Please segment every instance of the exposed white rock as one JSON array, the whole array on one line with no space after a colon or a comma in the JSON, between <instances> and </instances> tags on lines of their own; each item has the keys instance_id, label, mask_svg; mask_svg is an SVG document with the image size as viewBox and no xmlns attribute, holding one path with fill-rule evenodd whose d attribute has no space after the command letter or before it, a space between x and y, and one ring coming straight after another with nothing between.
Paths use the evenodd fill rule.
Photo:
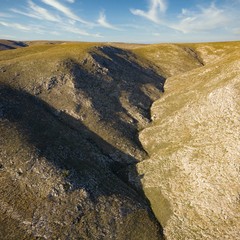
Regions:
<instances>
[{"instance_id":1,"label":"exposed white rock","mask_svg":"<svg viewBox=\"0 0 240 240\"><path fill-rule=\"evenodd\" d=\"M161 99L155 102L152 108L154 119L152 126L141 132L140 139L145 149L149 152L151 159L138 164L139 175L144 175L142 182L145 192L151 202L154 212L163 226L166 239L172 240L181 239L223 239L238 239L240 235L240 141L240 76L240 62L237 52L213 64L176 77L168 78L166 86L166 92Z\"/></svg>"}]
</instances>

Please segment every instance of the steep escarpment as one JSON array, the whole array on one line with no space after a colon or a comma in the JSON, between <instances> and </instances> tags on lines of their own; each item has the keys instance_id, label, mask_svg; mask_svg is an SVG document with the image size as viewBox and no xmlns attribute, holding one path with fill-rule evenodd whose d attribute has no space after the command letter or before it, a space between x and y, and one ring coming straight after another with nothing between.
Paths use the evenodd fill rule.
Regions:
<instances>
[{"instance_id":1,"label":"steep escarpment","mask_svg":"<svg viewBox=\"0 0 240 240\"><path fill-rule=\"evenodd\" d=\"M29 47L8 51L2 51L0 57L0 206L0 227L1 239L144 239L163 239L162 225L167 239L225 239L238 237L239 200L238 169L238 120L239 68L238 49L219 44L186 44L138 45L114 44L46 42L41 44L34 42ZM164 85L167 77L166 90Z\"/></svg>"},{"instance_id":2,"label":"steep escarpment","mask_svg":"<svg viewBox=\"0 0 240 240\"><path fill-rule=\"evenodd\" d=\"M151 105L154 100L158 99L163 89L164 78L157 74L148 63L139 61L135 55L128 51L108 46L101 46L83 50L76 48L76 52L71 52L68 48L67 55L61 56L62 52L67 49L65 45L54 47L44 46L35 53L30 50L29 54L19 56L12 61L6 61L2 68L6 68L3 76L7 82L10 82L11 86L25 90L43 100L57 109L60 113L65 112L75 118L78 122L82 122L87 128L109 143L113 148L104 146L109 155L111 155L115 162L131 163L136 162L134 159L144 159L146 155L138 141L138 130L144 127L149 121L150 117L149 110ZM46 54L48 54L49 62L46 67ZM121 151L129 155L129 157L122 156ZM76 125L71 120L68 124ZM96 140L100 144L102 143L97 138Z\"/></svg>"},{"instance_id":3,"label":"steep escarpment","mask_svg":"<svg viewBox=\"0 0 240 240\"><path fill-rule=\"evenodd\" d=\"M5 51L1 54L0 124L1 131L0 168L1 239L137 239L162 239L161 227L155 218L140 188L136 190L128 180L129 171L135 172L135 163L146 157L146 153L139 142L137 136L138 130L149 122L149 108L152 102L158 98L162 92L164 79L153 70L147 62L141 61L131 52L108 46L92 44L59 44L57 45L45 45L29 47L12 51Z\"/></svg>"},{"instance_id":4,"label":"steep escarpment","mask_svg":"<svg viewBox=\"0 0 240 240\"><path fill-rule=\"evenodd\" d=\"M220 49L218 44L211 46L195 46L197 51L211 48L213 53L221 52L221 56L217 57L205 66L177 76L167 79L164 96L153 104L151 112L153 121L149 127L141 132L140 139L145 149L149 153L150 158L138 164L138 174L143 176L141 180L145 193L150 201L155 214L163 226L166 239L238 239L240 232L239 217L240 219L239 196L240 191L239 178L240 157L239 152L239 124L240 114L239 103L240 79L239 44L235 44L233 48L221 44L221 48L230 49L225 51ZM201 55L206 57L204 61L208 63L209 54Z\"/></svg>"}]
</instances>

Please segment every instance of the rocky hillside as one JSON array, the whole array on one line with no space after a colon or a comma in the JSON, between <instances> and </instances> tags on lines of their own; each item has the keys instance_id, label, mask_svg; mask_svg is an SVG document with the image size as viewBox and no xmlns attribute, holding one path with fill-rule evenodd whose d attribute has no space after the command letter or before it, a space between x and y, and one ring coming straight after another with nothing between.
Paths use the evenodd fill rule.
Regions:
<instances>
[{"instance_id":1,"label":"rocky hillside","mask_svg":"<svg viewBox=\"0 0 240 240\"><path fill-rule=\"evenodd\" d=\"M239 57L240 44L229 44L195 45L196 50L202 58L206 66L167 79L164 96L154 103L151 109L153 121L149 127L141 132L140 137L141 142L151 158L137 165L139 176L145 176L141 179L144 191L150 201L155 214L163 226L166 239L238 239L240 234L240 210L239 206L240 180L239 176L240 156L240 141L239 136L240 128L240 110L239 106L240 98L240 61Z\"/></svg>"},{"instance_id":2,"label":"rocky hillside","mask_svg":"<svg viewBox=\"0 0 240 240\"><path fill-rule=\"evenodd\" d=\"M185 45L173 44L158 44L154 45L150 45L134 49L134 52L138 55L143 57L149 60L153 64L157 66L159 70L161 75L162 75L166 78L180 74L202 66L203 66L203 60L193 47Z\"/></svg>"},{"instance_id":3,"label":"rocky hillside","mask_svg":"<svg viewBox=\"0 0 240 240\"><path fill-rule=\"evenodd\" d=\"M126 168L144 158L146 154L138 141L137 130L149 121L149 108L152 102L158 98L162 90L164 79L153 71L147 63L139 61L133 53L112 47L90 44L61 44L36 46L10 51L4 51L1 55L1 87L0 91L1 121L1 149L0 153L1 165L1 204L0 225L1 239L137 239L162 239L161 228L154 216L142 192L136 190L130 185ZM131 171L136 170L132 166Z\"/></svg>"},{"instance_id":4,"label":"rocky hillside","mask_svg":"<svg viewBox=\"0 0 240 240\"><path fill-rule=\"evenodd\" d=\"M27 42L28 47L7 51L2 51L0 55L0 129L1 133L0 144L0 227L1 239L137 239L163 239L162 225L167 239L190 239L194 235L184 233L186 228L192 233L190 222L183 225L172 219L173 205L180 204L183 210L177 219L184 217L184 221L190 221L187 217L181 215L186 209L185 201L191 194L184 190L186 196L179 195L183 200L176 201L170 189L167 196L164 191L165 185L176 181L176 193L182 180L186 186L185 180L170 179L161 164L168 159L165 150L171 154L176 147L174 141L184 144L180 138L186 136L177 128L183 125L173 119L179 111L179 119L195 129L195 125L187 122L191 120L191 114L197 115L197 107L192 109L185 118L181 111L184 106L201 98L198 88L205 86L209 93L218 85L217 81L226 84L237 76L238 57L235 53L235 61L227 54L234 49L232 44L188 44L141 45L51 42ZM224 78L219 77L219 71L224 71L223 64L231 64L231 69L225 73ZM199 137L207 138L209 131L204 128L205 135ZM209 102L198 102L202 107ZM178 173L180 167L176 166L174 172ZM171 119L168 126L164 119ZM162 134L167 140L160 141ZM227 140L223 138L221 148ZM215 138L208 141L219 141ZM223 106L228 106L229 100ZM201 174L201 169L195 170ZM235 194L234 186L231 191ZM204 86L202 79L206 82Z\"/></svg>"}]
</instances>

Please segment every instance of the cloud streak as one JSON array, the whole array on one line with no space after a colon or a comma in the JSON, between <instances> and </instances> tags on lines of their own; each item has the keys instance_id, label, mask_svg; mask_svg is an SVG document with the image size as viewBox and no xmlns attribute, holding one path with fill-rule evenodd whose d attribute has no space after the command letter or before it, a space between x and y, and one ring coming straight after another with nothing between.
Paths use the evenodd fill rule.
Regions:
<instances>
[{"instance_id":1,"label":"cloud streak","mask_svg":"<svg viewBox=\"0 0 240 240\"><path fill-rule=\"evenodd\" d=\"M62 25L62 30L65 31L79 35L84 36L92 37L96 38L100 38L103 37L99 34L93 34L86 31L73 26L65 25L63 27Z\"/></svg>"},{"instance_id":2,"label":"cloud streak","mask_svg":"<svg viewBox=\"0 0 240 240\"><path fill-rule=\"evenodd\" d=\"M70 9L56 0L40 0L47 5L48 5L56 9L61 12L67 17L71 19L82 23L87 25L91 25L93 24L81 18L71 11L71 9Z\"/></svg>"},{"instance_id":3,"label":"cloud streak","mask_svg":"<svg viewBox=\"0 0 240 240\"><path fill-rule=\"evenodd\" d=\"M5 18L12 18L13 16L9 14L0 12L0 17Z\"/></svg>"},{"instance_id":4,"label":"cloud streak","mask_svg":"<svg viewBox=\"0 0 240 240\"><path fill-rule=\"evenodd\" d=\"M114 26L108 22L107 23L106 14L105 16L104 12L100 12L99 19L97 21L99 25L105 28L111 29L114 30L118 30L120 29Z\"/></svg>"},{"instance_id":5,"label":"cloud streak","mask_svg":"<svg viewBox=\"0 0 240 240\"><path fill-rule=\"evenodd\" d=\"M42 20L46 20L56 22L61 22L61 19L57 16L53 14L52 14L47 10L46 9L39 6L34 3L30 0L28 0L28 4L29 8L27 12L22 11L17 9L11 9L12 12L16 13L33 18L34 18Z\"/></svg>"},{"instance_id":6,"label":"cloud streak","mask_svg":"<svg viewBox=\"0 0 240 240\"><path fill-rule=\"evenodd\" d=\"M2 21L0 21L0 25L7 27L8 27L24 31L31 31L32 29L32 28L21 24L15 23L10 23Z\"/></svg>"},{"instance_id":7,"label":"cloud streak","mask_svg":"<svg viewBox=\"0 0 240 240\"><path fill-rule=\"evenodd\" d=\"M59 36L61 39L65 38L72 39L81 37L87 39L102 37L100 33L106 33L106 40L109 41L119 39L119 41L137 41L140 39L146 42L166 39L168 41L183 39L212 39L237 39L240 33L239 24L240 17L238 9L239 9L240 0L222 1L213 0L209 1L205 0L200 3L203 5L195 5L193 0L186 9L181 9L181 3L174 5L169 0L146 0L146 5L144 8L139 0L139 6L129 10L125 12L121 12L112 24L110 16L100 9L105 9L109 13L117 11L111 6L104 6L104 1L94 0L99 3L95 5L81 5L75 0L24 0L20 1L16 1L13 5L9 3L0 10L0 32L9 33L16 31L18 35L21 30L24 36L28 35L24 33L28 31L31 39L30 31L36 34L45 34L44 38L48 38L48 35L54 34ZM78 14L77 8L80 6L85 6L85 15ZM145 20L139 24L137 19L141 18ZM92 13L97 11L97 16L92 16ZM119 34L112 32L118 30ZM122 21L117 19L121 17ZM19 3L24 1L25 4Z\"/></svg>"},{"instance_id":8,"label":"cloud streak","mask_svg":"<svg viewBox=\"0 0 240 240\"><path fill-rule=\"evenodd\" d=\"M103 37L98 33L91 33L83 29L74 26L76 22L80 22L85 24L82 28L91 26L92 27L98 27L100 26L115 29L115 27L106 21L106 15L101 15L99 19L99 23L90 23L81 19L76 15L68 8L55 0L40 0L44 3L52 7L56 10L64 14L65 18L58 15L54 14L48 9L42 7L36 4L31 0L27 0L28 6L24 10L18 9L10 9L12 12L40 20L44 20L49 22L62 23L58 27L58 32L49 30L49 25L45 25L45 23L41 22L41 29L34 26L27 26L16 23L9 23L5 21L1 22L0 21L0 25L7 27L14 28L23 31L33 31L40 34L48 32L55 35L64 35L66 32L74 34L79 37L81 36L98 38ZM70 0L69 3L74 3L74 1Z\"/></svg>"},{"instance_id":9,"label":"cloud streak","mask_svg":"<svg viewBox=\"0 0 240 240\"><path fill-rule=\"evenodd\" d=\"M233 14L233 10L226 7L218 8L213 1L208 7L202 7L198 6L198 7L195 11L187 9L182 9L182 13L174 18L176 19L170 18L164 14L167 10L167 0L150 0L149 8L148 11L145 11L137 9L132 9L130 10L132 14L142 17L159 25L173 29L186 34L189 33L205 32L216 29L220 28L227 27L230 22L233 26L234 18L235 16L231 16L231 11Z\"/></svg>"},{"instance_id":10,"label":"cloud streak","mask_svg":"<svg viewBox=\"0 0 240 240\"><path fill-rule=\"evenodd\" d=\"M203 32L208 30L212 30L218 28L226 26L231 20L228 14L222 9L216 7L214 3L213 3L208 7L207 8L199 7L200 11L196 12L183 9L180 18L180 22L169 24L169 27L175 29L184 33L195 32Z\"/></svg>"},{"instance_id":11,"label":"cloud streak","mask_svg":"<svg viewBox=\"0 0 240 240\"><path fill-rule=\"evenodd\" d=\"M144 11L139 9L130 9L131 13L135 15L143 17L155 23L160 23L160 15L161 15L166 12L167 8L167 2L164 0L150 0L149 7L148 11Z\"/></svg>"}]
</instances>

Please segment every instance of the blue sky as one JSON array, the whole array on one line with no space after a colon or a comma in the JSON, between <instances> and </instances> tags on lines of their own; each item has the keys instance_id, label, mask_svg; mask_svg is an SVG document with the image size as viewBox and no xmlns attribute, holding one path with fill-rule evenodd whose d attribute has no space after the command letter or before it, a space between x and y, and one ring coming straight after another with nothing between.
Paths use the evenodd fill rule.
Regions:
<instances>
[{"instance_id":1,"label":"blue sky","mask_svg":"<svg viewBox=\"0 0 240 240\"><path fill-rule=\"evenodd\" d=\"M109 0L2 0L0 11L0 38L6 39L25 40L58 40L91 41L102 42L102 41L150 43L165 42L192 42L213 41L240 40L240 0L212 0L214 1L198 0L123 0L119 1Z\"/></svg>"}]
</instances>

